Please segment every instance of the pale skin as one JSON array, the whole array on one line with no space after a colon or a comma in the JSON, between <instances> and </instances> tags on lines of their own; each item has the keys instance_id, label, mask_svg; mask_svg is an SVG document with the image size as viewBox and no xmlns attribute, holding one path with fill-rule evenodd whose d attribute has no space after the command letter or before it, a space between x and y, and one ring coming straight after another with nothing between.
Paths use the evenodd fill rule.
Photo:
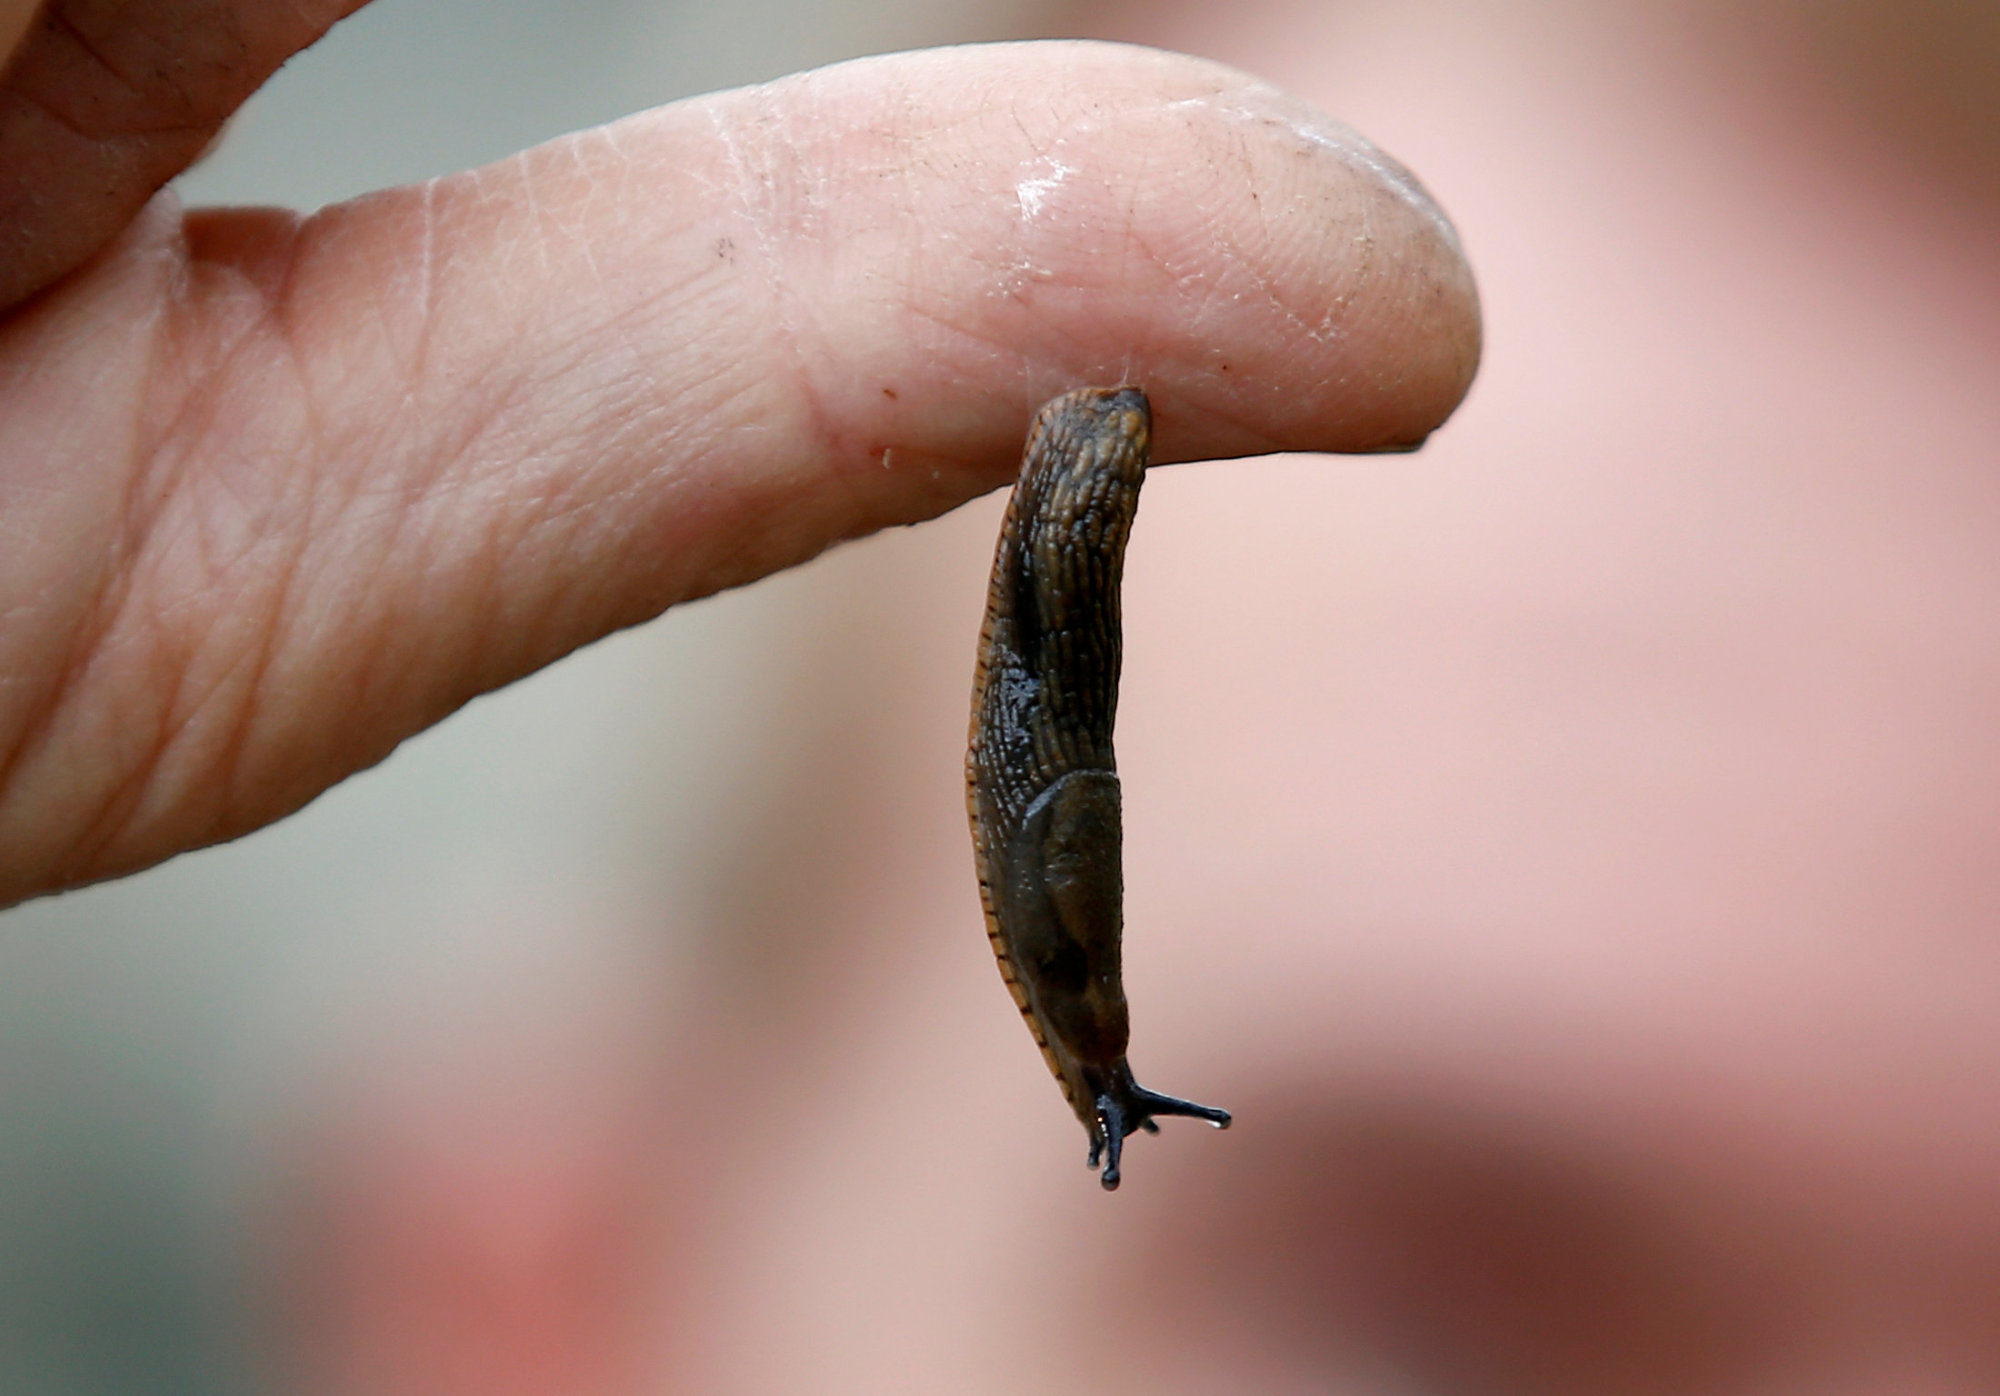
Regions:
<instances>
[{"instance_id":1,"label":"pale skin","mask_svg":"<svg viewBox=\"0 0 2000 1396\"><path fill-rule=\"evenodd\" d=\"M1388 450L1422 441L1467 391L1480 352L1477 299L1457 240L1413 180L1316 112L1234 71L1175 55L1098 45L941 51L893 57L670 106L476 170L300 217L276 210L184 211L155 189L197 155L244 95L351 6L159 2L105 16L66 5L30 24L18 3L2 16L20 37L0 117L10 312L0 335L6 545L0 559L0 903L128 872L277 820L473 697L670 606L805 560L843 538L935 515L1008 479L1029 410L1064 387L1130 377L1153 393L1164 460L1295 450Z\"/></svg>"}]
</instances>

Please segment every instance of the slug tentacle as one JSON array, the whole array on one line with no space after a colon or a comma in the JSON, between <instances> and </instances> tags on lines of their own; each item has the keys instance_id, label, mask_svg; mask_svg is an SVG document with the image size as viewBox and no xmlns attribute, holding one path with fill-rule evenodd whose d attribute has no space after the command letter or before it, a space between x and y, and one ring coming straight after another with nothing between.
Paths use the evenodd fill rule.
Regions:
<instances>
[{"instance_id":1,"label":"slug tentacle","mask_svg":"<svg viewBox=\"0 0 2000 1396\"><path fill-rule=\"evenodd\" d=\"M1112 741L1121 661L1120 587L1124 553L1145 472L1151 415L1143 392L1128 388L1083 390L1058 397L1037 414L999 540L976 670L967 769L969 814L988 930L1002 977L1090 1140L1090 1162L1107 1190L1118 1186L1123 1140L1135 1129L1157 1132L1154 1116L1182 1115L1227 1127L1229 1112L1145 1090L1134 1081L1126 1059L1130 1020L1122 986L1121 796Z\"/></svg>"}]
</instances>

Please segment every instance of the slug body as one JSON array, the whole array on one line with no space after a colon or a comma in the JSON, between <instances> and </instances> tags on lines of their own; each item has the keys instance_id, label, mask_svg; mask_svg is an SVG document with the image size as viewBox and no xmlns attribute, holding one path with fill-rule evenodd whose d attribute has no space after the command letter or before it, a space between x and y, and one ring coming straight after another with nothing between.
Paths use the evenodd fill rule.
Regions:
<instances>
[{"instance_id":1,"label":"slug body","mask_svg":"<svg viewBox=\"0 0 2000 1396\"><path fill-rule=\"evenodd\" d=\"M1006 984L1090 1140L1090 1166L1103 1162L1102 1187L1117 1188L1123 1140L1136 1129L1156 1132L1155 1117L1181 1114L1228 1126L1229 1112L1149 1091L1136 1083L1126 1059L1130 1020L1121 977L1122 894L1121 799L1112 741L1121 661L1120 588L1124 553L1146 467L1151 427L1148 401L1137 388L1078 390L1047 403L1034 422L998 543L976 670L968 761L968 807L988 932Z\"/></svg>"}]
</instances>

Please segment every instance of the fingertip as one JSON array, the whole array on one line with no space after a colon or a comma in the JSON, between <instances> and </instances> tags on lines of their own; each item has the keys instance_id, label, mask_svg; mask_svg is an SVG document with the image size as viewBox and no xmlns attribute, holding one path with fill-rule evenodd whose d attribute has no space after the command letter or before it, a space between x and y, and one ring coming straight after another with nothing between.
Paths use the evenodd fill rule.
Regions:
<instances>
[{"instance_id":1,"label":"fingertip","mask_svg":"<svg viewBox=\"0 0 2000 1396\"><path fill-rule=\"evenodd\" d=\"M784 133L794 176L809 170L826 194L805 211L763 220L757 229L804 333L789 340L805 385L837 439L894 442L905 459L983 458L995 484L1012 465L991 456L1041 400L1082 384L1141 382L1163 411L1157 458L1179 460L1283 450L1411 450L1447 418L1468 390L1481 353L1478 295L1455 228L1414 174L1324 113L1242 72L1190 56L1112 43L1048 42L933 51L860 61L741 95L753 130Z\"/></svg>"}]
</instances>

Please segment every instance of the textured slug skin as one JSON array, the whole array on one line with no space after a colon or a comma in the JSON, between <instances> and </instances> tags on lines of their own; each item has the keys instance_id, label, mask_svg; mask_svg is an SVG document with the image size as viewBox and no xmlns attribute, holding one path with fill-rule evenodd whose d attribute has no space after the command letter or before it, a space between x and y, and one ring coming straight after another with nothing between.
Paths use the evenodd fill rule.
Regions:
<instances>
[{"instance_id":1,"label":"textured slug skin","mask_svg":"<svg viewBox=\"0 0 2000 1396\"><path fill-rule=\"evenodd\" d=\"M1090 1141L1090 1165L1105 1159L1102 1185L1117 1187L1123 1139L1137 1128L1156 1132L1155 1116L1188 1115L1226 1127L1229 1113L1150 1091L1136 1084L1126 1060L1130 1021L1121 978L1122 891L1121 800L1112 741L1121 659L1120 580L1150 442L1150 409L1143 391L1130 388L1078 390L1050 401L1036 416L998 543L975 677L967 768L969 814L988 932L1003 978Z\"/></svg>"}]
</instances>

